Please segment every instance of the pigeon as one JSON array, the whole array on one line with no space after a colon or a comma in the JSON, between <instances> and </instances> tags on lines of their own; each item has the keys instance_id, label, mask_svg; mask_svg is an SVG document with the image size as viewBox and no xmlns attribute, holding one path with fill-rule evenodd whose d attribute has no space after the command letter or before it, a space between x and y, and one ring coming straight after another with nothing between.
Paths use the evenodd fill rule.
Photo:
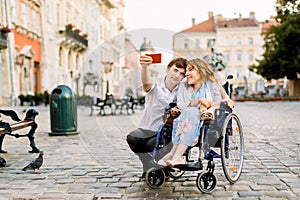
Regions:
<instances>
[{"instance_id":1,"label":"pigeon","mask_svg":"<svg viewBox=\"0 0 300 200\"><path fill-rule=\"evenodd\" d=\"M23 171L30 170L34 170L35 173L36 171L37 170L42 166L43 162L43 152L41 151L38 157L22 169Z\"/></svg>"}]
</instances>

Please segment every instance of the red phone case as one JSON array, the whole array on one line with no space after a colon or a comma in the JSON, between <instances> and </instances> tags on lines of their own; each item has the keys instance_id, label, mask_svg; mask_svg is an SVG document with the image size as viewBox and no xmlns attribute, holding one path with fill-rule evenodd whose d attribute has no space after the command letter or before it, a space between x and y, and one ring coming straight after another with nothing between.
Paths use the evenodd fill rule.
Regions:
<instances>
[{"instance_id":1,"label":"red phone case","mask_svg":"<svg viewBox=\"0 0 300 200\"><path fill-rule=\"evenodd\" d=\"M161 63L161 53L156 53L158 54L146 54L147 56L151 56L153 60L152 63Z\"/></svg>"}]
</instances>

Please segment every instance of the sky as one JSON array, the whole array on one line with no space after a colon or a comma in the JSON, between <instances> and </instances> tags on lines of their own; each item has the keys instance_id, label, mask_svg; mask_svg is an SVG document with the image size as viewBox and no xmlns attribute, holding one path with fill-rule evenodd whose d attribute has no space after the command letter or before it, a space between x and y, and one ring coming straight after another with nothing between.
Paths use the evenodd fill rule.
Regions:
<instances>
[{"instance_id":1,"label":"sky","mask_svg":"<svg viewBox=\"0 0 300 200\"><path fill-rule=\"evenodd\" d=\"M241 13L244 18L248 17L251 11L255 12L255 16L258 21L264 21L276 15L275 4L276 0L123 0L125 6L124 15L124 22L127 33L130 35L132 42L138 49L146 37L147 41L150 40L152 45L156 50L157 52L161 52L164 54L172 54L172 35L192 26L192 18L195 18L195 24L199 23L208 19L208 12L212 11L215 16L220 14L225 18L237 18ZM166 62L165 57L169 60L169 56L163 56L163 63Z\"/></svg>"}]
</instances>

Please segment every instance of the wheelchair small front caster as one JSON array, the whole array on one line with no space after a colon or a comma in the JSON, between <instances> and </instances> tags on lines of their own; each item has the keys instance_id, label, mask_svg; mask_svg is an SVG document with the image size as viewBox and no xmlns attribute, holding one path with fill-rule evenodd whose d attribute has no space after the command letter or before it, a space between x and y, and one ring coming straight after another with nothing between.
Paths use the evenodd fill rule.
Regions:
<instances>
[{"instance_id":1,"label":"wheelchair small front caster","mask_svg":"<svg viewBox=\"0 0 300 200\"><path fill-rule=\"evenodd\" d=\"M175 179L177 179L181 177L185 172L186 171L174 169L170 169L168 172L168 173L170 177L170 178Z\"/></svg>"},{"instance_id":2,"label":"wheelchair small front caster","mask_svg":"<svg viewBox=\"0 0 300 200\"><path fill-rule=\"evenodd\" d=\"M164 172L163 169L159 169L152 167L154 168L151 168L146 172L145 179L148 186L153 189L158 188L162 185L164 184L165 180L166 177Z\"/></svg>"},{"instance_id":3,"label":"wheelchair small front caster","mask_svg":"<svg viewBox=\"0 0 300 200\"><path fill-rule=\"evenodd\" d=\"M196 180L196 184L199 190L204 193L211 193L215 188L217 184L217 180L216 176L212 173L208 171L204 171L199 174L198 175Z\"/></svg>"}]
</instances>

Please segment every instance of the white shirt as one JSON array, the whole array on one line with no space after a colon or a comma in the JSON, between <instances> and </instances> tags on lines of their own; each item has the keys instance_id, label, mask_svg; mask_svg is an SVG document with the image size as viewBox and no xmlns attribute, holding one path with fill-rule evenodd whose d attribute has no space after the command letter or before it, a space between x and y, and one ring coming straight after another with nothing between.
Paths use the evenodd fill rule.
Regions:
<instances>
[{"instance_id":1,"label":"white shirt","mask_svg":"<svg viewBox=\"0 0 300 200\"><path fill-rule=\"evenodd\" d=\"M156 83L155 81L149 92L147 92L145 99L145 109L140 121L139 126L139 128L155 131L158 131L160 125L162 125L163 121L162 117L163 117L164 112L168 105L173 101L177 91L178 87L176 87L171 93L166 87L164 81L165 78L160 78Z\"/></svg>"}]
</instances>

